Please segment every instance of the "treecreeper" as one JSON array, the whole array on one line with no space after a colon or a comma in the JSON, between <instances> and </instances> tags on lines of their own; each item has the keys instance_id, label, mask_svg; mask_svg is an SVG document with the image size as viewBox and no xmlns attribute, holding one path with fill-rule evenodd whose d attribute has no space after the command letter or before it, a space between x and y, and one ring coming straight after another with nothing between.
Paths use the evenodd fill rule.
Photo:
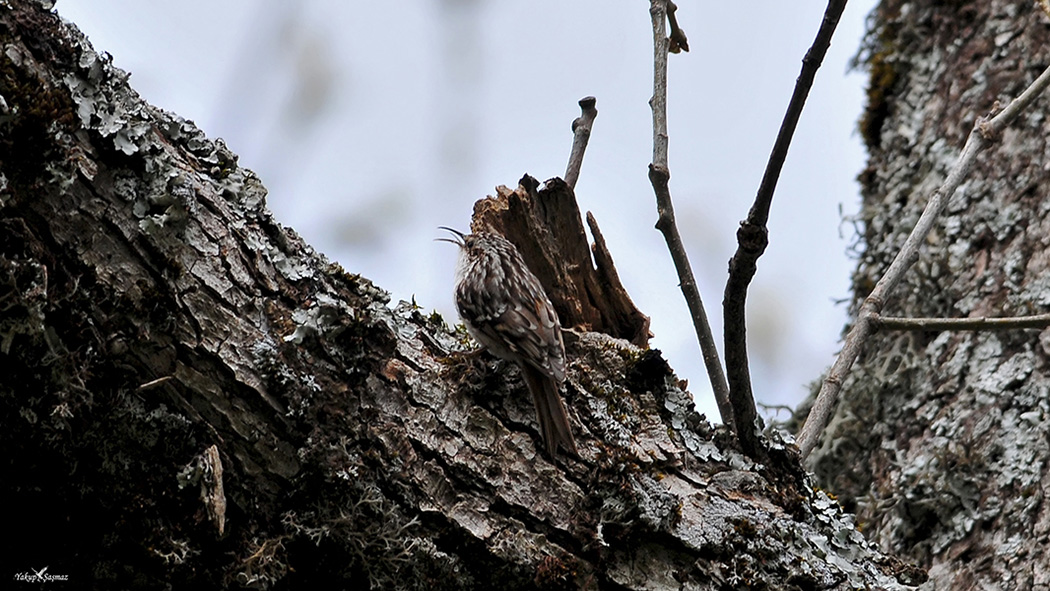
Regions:
<instances>
[{"instance_id":1,"label":"treecreeper","mask_svg":"<svg viewBox=\"0 0 1050 591\"><path fill-rule=\"evenodd\" d=\"M515 246L500 235L488 232L463 233L447 227L441 227L455 235L455 239L439 239L459 245L459 254L455 274L455 303L460 317L470 334L485 348L498 357L516 363L533 398L539 426L548 454L554 460L559 446L575 455L579 455L560 390L565 378L565 350L558 316L539 280L527 266Z\"/></svg>"}]
</instances>

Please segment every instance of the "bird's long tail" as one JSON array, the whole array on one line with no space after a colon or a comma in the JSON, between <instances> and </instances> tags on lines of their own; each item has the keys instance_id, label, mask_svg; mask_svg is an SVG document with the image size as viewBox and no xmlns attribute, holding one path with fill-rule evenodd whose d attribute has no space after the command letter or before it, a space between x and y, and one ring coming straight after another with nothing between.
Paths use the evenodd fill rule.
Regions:
<instances>
[{"instance_id":1,"label":"bird's long tail","mask_svg":"<svg viewBox=\"0 0 1050 591\"><path fill-rule=\"evenodd\" d=\"M522 374L535 403L538 424L549 455L553 461L556 457L556 452L559 445L564 449L578 457L579 455L571 429L566 408L559 391L559 386L556 380L537 369L525 364L522 368Z\"/></svg>"}]
</instances>

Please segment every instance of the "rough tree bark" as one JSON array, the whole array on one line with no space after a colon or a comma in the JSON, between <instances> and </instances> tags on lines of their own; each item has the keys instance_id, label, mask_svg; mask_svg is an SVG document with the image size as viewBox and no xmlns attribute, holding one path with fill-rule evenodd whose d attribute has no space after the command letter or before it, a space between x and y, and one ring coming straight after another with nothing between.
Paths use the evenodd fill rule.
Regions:
<instances>
[{"instance_id":1,"label":"rough tree bark","mask_svg":"<svg viewBox=\"0 0 1050 591\"><path fill-rule=\"evenodd\" d=\"M928 589L1050 589L1050 349L1050 331L1012 330L977 332L882 332L873 338L842 389L842 401L822 443L808 459L822 484L858 515L865 531L883 550L904 555L929 569ZM1033 4L1004 1L955 2L883 0L875 12L865 57L871 75L868 106L861 128L871 156L863 176L863 250L854 280L854 310L890 261L957 156L976 118L989 112L997 99L1015 98L1050 63L1049 20ZM973 172L950 202L941 223L930 236L917 263L887 303L885 316L934 317L1023 316L1047 311L1050 298L1050 178L1047 111L1050 101L1043 95L978 160Z\"/></svg>"},{"instance_id":2,"label":"rough tree bark","mask_svg":"<svg viewBox=\"0 0 1050 591\"><path fill-rule=\"evenodd\" d=\"M127 76L91 50L83 35L35 2L0 3L0 413L4 471L0 484L5 516L4 577L44 567L78 585L106 588L259 588L592 589L808 589L901 588L923 574L873 549L834 502L813 488L791 448L772 438L769 465L756 465L737 451L728 432L708 426L659 354L602 334L584 331L569 341L568 405L583 458L551 462L540 453L531 404L514 367L487 356L463 356L465 334L405 303L391 307L383 290L329 262L276 222L265 207L265 189L220 142L208 140L192 123L146 104L126 84Z\"/></svg>"}]
</instances>

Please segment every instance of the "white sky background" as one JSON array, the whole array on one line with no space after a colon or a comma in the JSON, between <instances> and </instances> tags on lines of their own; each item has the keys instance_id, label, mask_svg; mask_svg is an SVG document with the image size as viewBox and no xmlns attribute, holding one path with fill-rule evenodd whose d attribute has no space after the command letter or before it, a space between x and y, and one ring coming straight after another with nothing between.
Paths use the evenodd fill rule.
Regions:
<instances>
[{"instance_id":1,"label":"white sky background","mask_svg":"<svg viewBox=\"0 0 1050 591\"><path fill-rule=\"evenodd\" d=\"M96 50L112 53L115 65L132 73L131 83L149 102L192 120L211 137L221 137L265 183L276 218L349 271L368 277L398 300L411 298L455 321L451 295L455 248L433 240L442 224L467 230L472 204L501 184L513 187L525 172L541 180L564 174L580 97L596 95L598 114L576 191L582 209L596 215L629 294L652 321L653 341L681 377L688 379L699 410L715 421L718 416L674 268L660 233L654 229L657 209L646 171L651 158L652 32L645 0L589 0L344 2L315 0L188 0L173 4L132 0L61 0L55 8L88 35ZM691 53L671 55L668 92L671 186L678 220L717 340L721 343L721 300L737 227L751 205L805 53L817 32L825 1L679 2L678 20L689 37ZM866 158L855 127L863 106L864 74L846 74L874 0L849 3L807 103L773 201L769 245L748 294L749 346L756 398L768 404L796 404L833 359L846 316L845 305L853 263L845 255L854 230L840 219L860 209L856 178Z\"/></svg>"}]
</instances>

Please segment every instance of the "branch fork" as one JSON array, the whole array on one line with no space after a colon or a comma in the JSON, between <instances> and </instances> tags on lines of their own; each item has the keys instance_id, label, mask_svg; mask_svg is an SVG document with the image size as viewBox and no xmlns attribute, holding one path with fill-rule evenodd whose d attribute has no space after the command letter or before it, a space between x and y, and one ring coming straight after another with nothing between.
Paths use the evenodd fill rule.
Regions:
<instances>
[{"instance_id":1,"label":"branch fork","mask_svg":"<svg viewBox=\"0 0 1050 591\"><path fill-rule=\"evenodd\" d=\"M900 250L859 310L857 319L846 338L843 348L824 381L797 441L804 458L809 455L829 422L837 404L842 383L869 338L877 328L879 315L885 300L919 256L919 249L952 196L973 167L977 157L991 142L1000 139L1002 131L1050 85L1050 68L1046 68L1026 90L1002 109L997 101L988 115L978 118L965 143L960 155L940 187L931 196L922 214Z\"/></svg>"}]
</instances>

